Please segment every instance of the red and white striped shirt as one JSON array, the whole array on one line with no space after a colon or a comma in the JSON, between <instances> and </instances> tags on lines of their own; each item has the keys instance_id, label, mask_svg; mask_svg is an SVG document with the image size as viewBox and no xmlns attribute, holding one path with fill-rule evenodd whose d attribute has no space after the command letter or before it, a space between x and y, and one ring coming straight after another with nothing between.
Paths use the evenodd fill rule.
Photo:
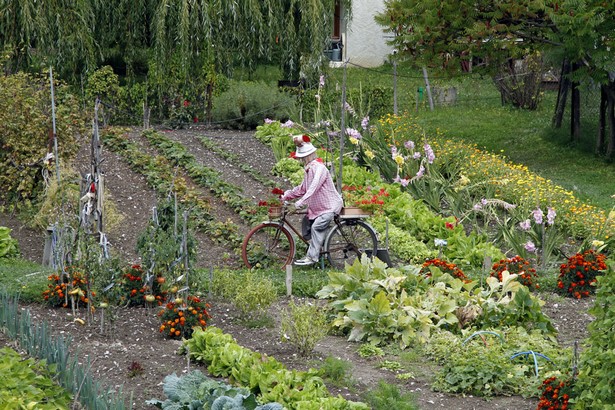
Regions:
<instances>
[{"instance_id":1,"label":"red and white striped shirt","mask_svg":"<svg viewBox=\"0 0 615 410\"><path fill-rule=\"evenodd\" d=\"M338 215L341 210L343 203L342 197L336 190L329 172L325 165L316 159L306 165L304 178L301 184L287 191L282 195L281 199L285 201L300 198L296 203L297 208L303 206L304 204L308 206L307 217L312 220L325 213L332 212Z\"/></svg>"}]
</instances>

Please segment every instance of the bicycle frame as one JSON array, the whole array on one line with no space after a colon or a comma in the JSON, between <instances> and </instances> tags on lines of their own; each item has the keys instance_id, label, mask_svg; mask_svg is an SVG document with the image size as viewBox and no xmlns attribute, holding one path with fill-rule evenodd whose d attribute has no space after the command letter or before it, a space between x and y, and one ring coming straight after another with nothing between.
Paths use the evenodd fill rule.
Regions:
<instances>
[{"instance_id":1,"label":"bicycle frame","mask_svg":"<svg viewBox=\"0 0 615 410\"><path fill-rule=\"evenodd\" d=\"M285 204L282 208L282 215L280 219L277 223L283 226L290 228L291 231L295 233L295 235L305 243L309 245L309 240L305 239L302 234L287 218L287 216L296 215L305 215L308 211L287 210L287 206ZM333 219L334 224L327 229L327 233L336 227L340 227L340 232L348 244L350 244L354 247L353 251L357 252L360 250L356 248L356 246L346 235L345 231L341 228L341 224L340 220L339 215L335 215ZM320 254L326 256L327 252L321 249ZM358 220L361 218L346 218L346 220Z\"/></svg>"}]
</instances>

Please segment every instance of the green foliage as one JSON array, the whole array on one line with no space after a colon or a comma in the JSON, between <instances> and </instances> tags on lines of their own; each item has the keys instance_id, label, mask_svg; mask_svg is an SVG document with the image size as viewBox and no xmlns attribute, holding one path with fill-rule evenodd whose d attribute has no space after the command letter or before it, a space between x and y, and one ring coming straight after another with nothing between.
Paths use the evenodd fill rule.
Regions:
<instances>
[{"instance_id":1,"label":"green foliage","mask_svg":"<svg viewBox=\"0 0 615 410\"><path fill-rule=\"evenodd\" d=\"M396 343L403 349L417 342L422 343L429 339L430 334L438 329L459 332L461 328L473 327L479 329L517 325L540 331L546 336L551 336L556 332L548 317L542 313L541 306L545 303L530 294L528 290L517 282L517 276L503 273L501 282L495 278L487 278L487 288L482 288L474 282L466 283L437 268L431 268L431 276L425 278L419 274L421 267L408 267L403 270L388 267L378 260L373 261L363 258L347 268L345 272L329 272L329 284L317 293L318 297L331 299L330 306L336 314L333 326L349 333L348 340L367 341L373 344Z\"/></svg>"},{"instance_id":2,"label":"green foliage","mask_svg":"<svg viewBox=\"0 0 615 410\"><path fill-rule=\"evenodd\" d=\"M611 259L607 262L609 270L597 278L597 286L596 297L594 305L589 311L596 319L589 324L589 336L586 342L586 348L582 351L578 377L574 387L574 392L578 396L574 403L579 408L604 408L615 405L615 393L612 388L615 382L615 375L612 370L615 365L615 358L614 354L615 344L611 332L605 332L605 329L612 329L615 322L615 261Z\"/></svg>"},{"instance_id":3,"label":"green foliage","mask_svg":"<svg viewBox=\"0 0 615 410\"><path fill-rule=\"evenodd\" d=\"M287 124L267 118L266 118L264 123L257 126L254 134L255 138L264 144L271 146L272 140L279 138L285 138L292 144L292 136L301 133L302 130L297 123L290 126L291 122ZM282 158L276 158L277 162Z\"/></svg>"},{"instance_id":4,"label":"green foliage","mask_svg":"<svg viewBox=\"0 0 615 410\"><path fill-rule=\"evenodd\" d=\"M7 408L35 408L43 410L70 409L71 396L54 381L54 368L47 368L45 360L38 362L32 358L24 359L14 350L5 347L0 350L0 382L3 387L0 391L0 402Z\"/></svg>"},{"instance_id":5,"label":"green foliage","mask_svg":"<svg viewBox=\"0 0 615 410\"><path fill-rule=\"evenodd\" d=\"M544 374L550 374L558 369L568 368L572 353L569 348L564 350L555 342L547 339L537 330L529 332L522 327L498 328L492 332L504 339L487 334L480 337L466 337L465 342L445 332L435 333L427 346L426 352L443 365L436 375L433 388L440 391L487 396L502 394L520 394L524 396L536 396L542 379L535 377L536 370ZM529 350L545 355L549 360L540 357L536 365L529 354L512 359L513 354Z\"/></svg>"},{"instance_id":6,"label":"green foliage","mask_svg":"<svg viewBox=\"0 0 615 410\"><path fill-rule=\"evenodd\" d=\"M111 66L107 65L100 68L92 73L87 79L85 87L85 96L88 103L93 104L97 98L108 104L114 104L119 92L119 78L117 74L115 74Z\"/></svg>"},{"instance_id":7,"label":"green foliage","mask_svg":"<svg viewBox=\"0 0 615 410\"><path fill-rule=\"evenodd\" d=\"M233 387L223 382L211 379L196 370L178 377L175 373L164 378L163 390L167 398L164 402L156 399L149 400L145 403L164 409L171 410L187 408L200 408L224 410L282 410L282 406L277 403L269 403L265 405L258 405L255 396L246 389Z\"/></svg>"},{"instance_id":8,"label":"green foliage","mask_svg":"<svg viewBox=\"0 0 615 410\"><path fill-rule=\"evenodd\" d=\"M173 198L169 196L158 201L155 216L149 223L147 227L139 236L137 242L137 251L141 257L146 270L155 275L179 276L183 272L184 264L184 249L182 249L182 236L185 222L183 217L184 205L180 203L176 204ZM187 252L191 260L196 254L196 243L189 227L185 227L187 231L186 244Z\"/></svg>"},{"instance_id":9,"label":"green foliage","mask_svg":"<svg viewBox=\"0 0 615 410\"><path fill-rule=\"evenodd\" d=\"M272 358L239 346L231 336L214 327L209 327L205 330L196 329L191 339L183 341L191 358L205 362L208 366L208 371L212 376L230 377L231 382L247 388L252 392L258 395L257 399L265 403L276 402L291 410L330 408L341 409L366 409L365 404L345 401L342 397L337 398L331 397L318 373L314 369L305 372L287 370L283 365Z\"/></svg>"},{"instance_id":10,"label":"green foliage","mask_svg":"<svg viewBox=\"0 0 615 410\"><path fill-rule=\"evenodd\" d=\"M262 118L278 118L283 119L288 117L289 109L291 109L294 103L291 97L275 88L264 83L246 82L232 82L228 90L215 99L215 105L212 113L213 120L228 128L249 129L253 129L262 123Z\"/></svg>"},{"instance_id":11,"label":"green foliage","mask_svg":"<svg viewBox=\"0 0 615 410\"><path fill-rule=\"evenodd\" d=\"M0 258L0 288L12 295L19 295L21 301L27 303L40 301L42 292L47 288L47 277L54 271L38 264L20 259L12 259Z\"/></svg>"},{"instance_id":12,"label":"green foliage","mask_svg":"<svg viewBox=\"0 0 615 410\"><path fill-rule=\"evenodd\" d=\"M257 274L251 271L246 271L242 281L237 290L232 300L233 304L238 308L244 318L256 318L265 316L267 310L277 299L277 295L272 281L268 278Z\"/></svg>"},{"instance_id":13,"label":"green foliage","mask_svg":"<svg viewBox=\"0 0 615 410\"><path fill-rule=\"evenodd\" d=\"M9 210L17 209L22 210L29 209L43 197L49 180L55 176L55 159L46 155L53 150L53 141L50 137L52 132L50 87L46 78L19 73L14 75L0 76L0 147L0 205ZM70 160L77 153L79 135L85 131L83 119L76 100L65 85L55 83L56 129L59 159L61 162Z\"/></svg>"},{"instance_id":14,"label":"green foliage","mask_svg":"<svg viewBox=\"0 0 615 410\"><path fill-rule=\"evenodd\" d=\"M0 226L0 259L5 258L13 258L19 256L19 245L17 241L10 236L11 229L7 227Z\"/></svg>"},{"instance_id":15,"label":"green foliage","mask_svg":"<svg viewBox=\"0 0 615 410\"><path fill-rule=\"evenodd\" d=\"M353 366L351 362L329 356L327 356L319 368L319 373L327 383L330 383L338 387L345 386L351 386L354 382L350 373L351 373Z\"/></svg>"},{"instance_id":16,"label":"green foliage","mask_svg":"<svg viewBox=\"0 0 615 410\"><path fill-rule=\"evenodd\" d=\"M357 351L357 352L361 357L366 358L375 357L379 357L384 355L384 352L382 348L373 345L368 343L363 343L360 347Z\"/></svg>"},{"instance_id":17,"label":"green foliage","mask_svg":"<svg viewBox=\"0 0 615 410\"><path fill-rule=\"evenodd\" d=\"M385 410L389 409L404 410L414 410L418 409L415 396L410 393L402 393L397 386L388 383L384 381L380 381L377 387L365 393L364 395L366 403L374 410Z\"/></svg>"},{"instance_id":18,"label":"green foliage","mask_svg":"<svg viewBox=\"0 0 615 410\"><path fill-rule=\"evenodd\" d=\"M327 335L328 331L328 324L327 315L325 311L317 305L310 302L296 304L292 300L286 310L282 311L281 324L282 341L287 341L297 349L302 356L308 356L314 349L315 345Z\"/></svg>"}]
</instances>

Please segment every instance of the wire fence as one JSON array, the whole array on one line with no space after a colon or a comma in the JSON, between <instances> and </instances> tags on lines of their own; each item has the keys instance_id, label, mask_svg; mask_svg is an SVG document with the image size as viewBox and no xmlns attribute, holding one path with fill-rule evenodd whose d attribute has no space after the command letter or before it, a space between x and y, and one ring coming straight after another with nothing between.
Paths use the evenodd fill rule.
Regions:
<instances>
[{"instance_id":1,"label":"wire fence","mask_svg":"<svg viewBox=\"0 0 615 410\"><path fill-rule=\"evenodd\" d=\"M354 99L369 99L374 97L368 94L376 89L385 91L378 102L381 107L377 112L378 116L384 113L418 112L452 106L461 107L465 109L480 108L501 104L502 98L493 81L479 73L465 72L452 76L437 74L425 76L416 69L387 65L376 68L362 66L348 61L342 67L329 69L325 76L326 86L334 96L331 98L329 110L336 110L343 105L341 100L342 88L353 90L363 90L362 95ZM581 86L581 121L592 128L598 126L600 107L600 89L598 85L588 84ZM231 118L212 118L207 121L198 121L216 128L226 128L249 117L265 118L266 114L282 108L276 104ZM145 120L143 110L132 110L122 109L108 101L103 101L104 106L124 119L128 119L137 125ZM557 82L544 83L544 92L550 94L542 104L548 104L557 97ZM301 91L296 95L316 95L320 91L318 83L314 84L301 83ZM178 120L176 126L188 126L188 120ZM570 105L568 100L565 113L565 119L570 117ZM166 119L158 117L153 123L163 124ZM373 101L360 101L364 104L373 106ZM304 115L304 119L311 120L310 115Z\"/></svg>"}]
</instances>

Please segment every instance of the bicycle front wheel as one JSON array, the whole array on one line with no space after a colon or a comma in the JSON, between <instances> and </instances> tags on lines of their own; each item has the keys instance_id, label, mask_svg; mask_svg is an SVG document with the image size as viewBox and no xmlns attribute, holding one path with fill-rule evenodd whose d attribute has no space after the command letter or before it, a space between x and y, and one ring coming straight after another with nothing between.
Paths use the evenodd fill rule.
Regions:
<instances>
[{"instance_id":1,"label":"bicycle front wheel","mask_svg":"<svg viewBox=\"0 0 615 410\"><path fill-rule=\"evenodd\" d=\"M261 269L278 268L282 269L287 265L292 263L295 251L295 244L291 234L288 230L281 225L276 223L263 223L253 228L246 236L242 245L242 258L245 264L249 269L256 268Z\"/></svg>"},{"instance_id":2,"label":"bicycle front wheel","mask_svg":"<svg viewBox=\"0 0 615 410\"><path fill-rule=\"evenodd\" d=\"M360 258L362 254L366 253L370 257L376 255L377 249L377 237L375 232L371 226L359 219L350 219L342 221L339 225L336 224L327 236L324 245L328 260L331 266L335 269L344 269L346 263L353 264L356 258Z\"/></svg>"}]
</instances>

